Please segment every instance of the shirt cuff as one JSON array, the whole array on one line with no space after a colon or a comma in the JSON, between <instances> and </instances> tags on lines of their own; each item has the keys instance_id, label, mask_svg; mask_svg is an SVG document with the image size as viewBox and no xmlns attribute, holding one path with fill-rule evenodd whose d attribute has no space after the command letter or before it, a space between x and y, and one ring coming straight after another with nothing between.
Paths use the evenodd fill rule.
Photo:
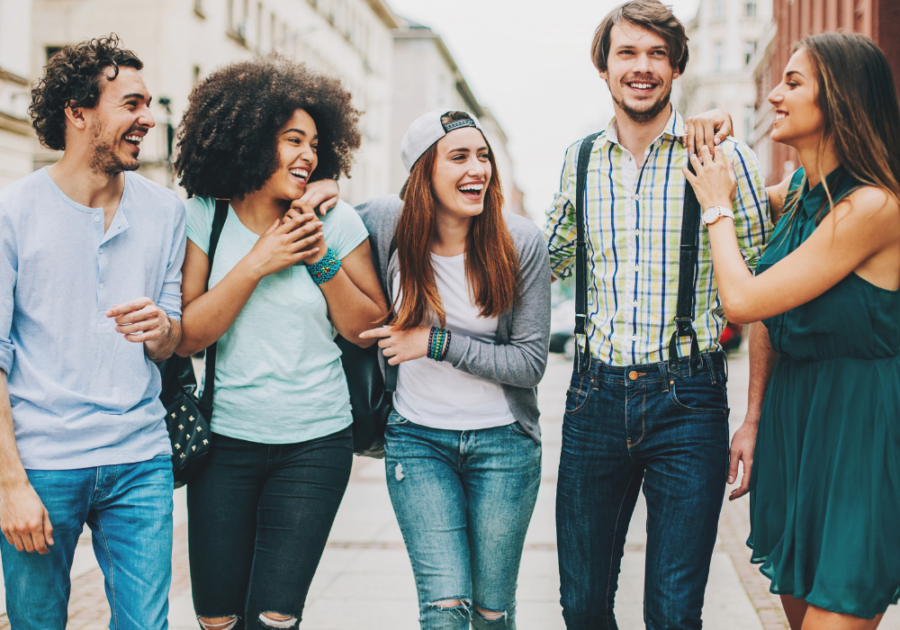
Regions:
<instances>
[{"instance_id":1,"label":"shirt cuff","mask_svg":"<svg viewBox=\"0 0 900 630\"><path fill-rule=\"evenodd\" d=\"M4 371L8 376L10 372L14 361L14 346L9 341L0 339L0 370Z\"/></svg>"},{"instance_id":2,"label":"shirt cuff","mask_svg":"<svg viewBox=\"0 0 900 630\"><path fill-rule=\"evenodd\" d=\"M179 322L181 322L181 294L177 295L162 293L156 305L163 310L167 314L169 318Z\"/></svg>"}]
</instances>

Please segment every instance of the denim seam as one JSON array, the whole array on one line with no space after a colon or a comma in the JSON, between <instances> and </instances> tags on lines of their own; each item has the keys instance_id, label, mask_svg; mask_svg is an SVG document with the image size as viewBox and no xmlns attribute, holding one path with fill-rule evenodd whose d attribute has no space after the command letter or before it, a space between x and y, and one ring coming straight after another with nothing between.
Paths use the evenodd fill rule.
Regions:
<instances>
[{"instance_id":1,"label":"denim seam","mask_svg":"<svg viewBox=\"0 0 900 630\"><path fill-rule=\"evenodd\" d=\"M102 523L102 515L98 512L97 518L98 528L103 545L109 569L108 574L110 597L111 618L113 630L118 629L117 618L117 611L114 581L114 569L109 548L108 541L105 534Z\"/></svg>"},{"instance_id":2,"label":"denim seam","mask_svg":"<svg viewBox=\"0 0 900 630\"><path fill-rule=\"evenodd\" d=\"M619 526L619 522L621 517L621 511L628 493L628 489L634 478L635 474L633 470L625 487L619 507L617 511L616 520L613 533L613 540L609 563L609 571L607 581L607 591L604 598L605 614L604 616L607 621L609 618L609 592L612 582L612 576L615 552L617 543L617 534Z\"/></svg>"},{"instance_id":3,"label":"denim seam","mask_svg":"<svg viewBox=\"0 0 900 630\"><path fill-rule=\"evenodd\" d=\"M678 400L675 384L673 384L668 395L675 406L687 412L706 415L722 415L728 413L728 408L723 409L709 408L692 408L685 405Z\"/></svg>"},{"instance_id":4,"label":"denim seam","mask_svg":"<svg viewBox=\"0 0 900 630\"><path fill-rule=\"evenodd\" d=\"M632 447L639 445L646 436L646 402L647 398L646 391L646 387L641 387L642 395L641 422L642 434L635 443L627 446L630 455ZM627 413L627 405L626 407L626 415Z\"/></svg>"}]
</instances>

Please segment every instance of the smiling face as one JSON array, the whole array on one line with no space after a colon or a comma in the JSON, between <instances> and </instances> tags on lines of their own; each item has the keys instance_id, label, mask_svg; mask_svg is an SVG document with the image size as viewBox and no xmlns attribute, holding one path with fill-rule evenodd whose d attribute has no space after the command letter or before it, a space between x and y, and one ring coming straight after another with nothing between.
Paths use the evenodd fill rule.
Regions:
<instances>
[{"instance_id":1,"label":"smiling face","mask_svg":"<svg viewBox=\"0 0 900 630\"><path fill-rule=\"evenodd\" d=\"M473 127L466 127L452 131L439 140L436 146L435 166L431 181L436 210L461 218L470 218L481 214L484 210L484 200L492 175L492 167L489 157L489 150L486 140L480 131Z\"/></svg>"},{"instance_id":2,"label":"smiling face","mask_svg":"<svg viewBox=\"0 0 900 630\"><path fill-rule=\"evenodd\" d=\"M108 175L115 175L123 171L133 171L139 167L140 145L150 129L156 125L149 107L152 99L140 74L135 68L120 67L118 75L113 81L100 80L100 94L96 107L82 110L89 134L91 167L94 171ZM111 76L111 71L108 67L104 72Z\"/></svg>"},{"instance_id":3,"label":"smiling face","mask_svg":"<svg viewBox=\"0 0 900 630\"><path fill-rule=\"evenodd\" d=\"M775 120L771 134L772 140L796 147L810 141L818 142L824 130L824 116L819 104L817 74L811 61L805 50L799 49L791 58L784 72L782 81L770 94L768 99L775 109Z\"/></svg>"},{"instance_id":4,"label":"smiling face","mask_svg":"<svg viewBox=\"0 0 900 630\"><path fill-rule=\"evenodd\" d=\"M678 70L672 67L667 44L662 36L639 25L623 21L613 26L610 32L610 42L606 71L600 71L600 77L608 83L611 95L617 109L617 115L624 114L637 123L649 123L668 107L673 80L679 76Z\"/></svg>"},{"instance_id":5,"label":"smiling face","mask_svg":"<svg viewBox=\"0 0 900 630\"><path fill-rule=\"evenodd\" d=\"M311 116L305 110L297 109L288 121L278 132L276 138L280 167L267 181L263 188L269 194L278 199L292 201L303 196L308 181L318 163L317 151L318 143L317 127Z\"/></svg>"}]
</instances>

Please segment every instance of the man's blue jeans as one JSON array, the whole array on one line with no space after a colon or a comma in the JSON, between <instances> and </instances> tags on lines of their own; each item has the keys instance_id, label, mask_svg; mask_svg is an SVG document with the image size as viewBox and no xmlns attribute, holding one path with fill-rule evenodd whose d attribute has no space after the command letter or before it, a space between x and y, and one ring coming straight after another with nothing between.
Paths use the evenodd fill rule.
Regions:
<instances>
[{"instance_id":1,"label":"man's blue jeans","mask_svg":"<svg viewBox=\"0 0 900 630\"><path fill-rule=\"evenodd\" d=\"M567 397L557 495L557 533L563 613L568 630L617 630L614 612L614 600L628 526L642 485L647 505L647 538L645 562L644 619L647 630L699 629L705 590L725 487L729 453L725 357L722 353L702 354L703 370L694 376L675 377L664 363L617 368L595 361L584 375L574 373Z\"/></svg>"},{"instance_id":2,"label":"man's blue jeans","mask_svg":"<svg viewBox=\"0 0 900 630\"><path fill-rule=\"evenodd\" d=\"M48 511L53 530L54 544L46 555L18 551L3 538L0 542L9 621L15 630L64 630L67 619L67 607L70 591L70 572L78 539L86 522L92 530L94 551L105 578L105 588L111 611L110 630L163 630L167 628L168 598L171 576L173 489L172 465L170 456L161 456L145 462L74 470L27 470L30 482Z\"/></svg>"},{"instance_id":3,"label":"man's blue jeans","mask_svg":"<svg viewBox=\"0 0 900 630\"><path fill-rule=\"evenodd\" d=\"M541 478L541 446L524 433L517 423L501 427L467 431L434 429L415 424L395 412L390 415L386 432L386 468L389 493L414 571L419 599L421 629L426 630L468 630L470 626L478 630L515 630L515 592L526 532L534 509ZM485 619L474 608L501 614L494 620ZM462 606L441 608L440 601L461 600Z\"/></svg>"}]
</instances>

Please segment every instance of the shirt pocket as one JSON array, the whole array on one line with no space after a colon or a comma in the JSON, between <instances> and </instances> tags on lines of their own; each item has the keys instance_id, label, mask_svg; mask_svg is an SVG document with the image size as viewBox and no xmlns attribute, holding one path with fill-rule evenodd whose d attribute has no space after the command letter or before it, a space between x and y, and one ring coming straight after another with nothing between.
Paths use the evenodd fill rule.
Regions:
<instances>
[{"instance_id":1,"label":"shirt pocket","mask_svg":"<svg viewBox=\"0 0 900 630\"><path fill-rule=\"evenodd\" d=\"M292 282L292 290L295 298L307 304L313 304L324 298L322 291L319 287L312 279L304 263L298 263L291 268Z\"/></svg>"}]
</instances>

